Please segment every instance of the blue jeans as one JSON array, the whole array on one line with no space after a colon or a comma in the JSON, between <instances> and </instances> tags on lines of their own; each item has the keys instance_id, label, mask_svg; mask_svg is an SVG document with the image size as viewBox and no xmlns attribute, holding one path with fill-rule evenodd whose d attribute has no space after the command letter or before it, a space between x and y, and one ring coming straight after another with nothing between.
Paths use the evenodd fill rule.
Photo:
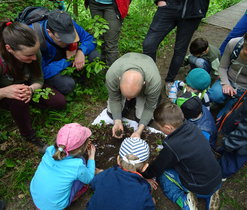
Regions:
<instances>
[{"instance_id":1,"label":"blue jeans","mask_svg":"<svg viewBox=\"0 0 247 210\"><path fill-rule=\"evenodd\" d=\"M211 68L212 70L210 63L206 60L202 58L194 57L196 56L191 55L190 57L189 55L188 61L191 66L192 70L194 68L201 68L205 70L210 74Z\"/></svg>"},{"instance_id":2,"label":"blue jeans","mask_svg":"<svg viewBox=\"0 0 247 210\"><path fill-rule=\"evenodd\" d=\"M155 62L156 58L156 54L158 47L161 42L166 36L169 33L176 27L177 28L176 33L176 39L174 48L174 52L167 76L165 80L168 82L173 82L182 64L189 44L194 32L197 28L201 20L200 18L192 19L181 19L182 12L182 8L183 1L179 1L167 0L167 5L162 7L158 7L158 8L154 16L148 32L143 43L143 53L152 57Z\"/></svg>"},{"instance_id":3,"label":"blue jeans","mask_svg":"<svg viewBox=\"0 0 247 210\"><path fill-rule=\"evenodd\" d=\"M247 14L245 11L245 13L242 17L234 27L230 33L228 35L221 45L220 48L221 55L223 55L225 48L230 39L243 36L247 31Z\"/></svg>"},{"instance_id":4,"label":"blue jeans","mask_svg":"<svg viewBox=\"0 0 247 210\"><path fill-rule=\"evenodd\" d=\"M247 162L247 155L240 155L235 151L231 152L227 152L225 151L222 155L219 161L220 165L221 165L222 175L223 178L226 178L238 172L243 165Z\"/></svg>"},{"instance_id":5,"label":"blue jeans","mask_svg":"<svg viewBox=\"0 0 247 210\"><path fill-rule=\"evenodd\" d=\"M218 113L217 118L221 116L226 112L231 109L233 105L237 102L238 98L243 94L243 91L239 90L237 90L237 94L233 97L230 97L230 96L223 93L222 89L222 85L220 84L220 80L217 80L213 85L208 91L208 95L209 97L211 102L213 102L221 104L223 103L228 99L227 103L226 104L222 110Z\"/></svg>"},{"instance_id":6,"label":"blue jeans","mask_svg":"<svg viewBox=\"0 0 247 210\"><path fill-rule=\"evenodd\" d=\"M170 170L166 170L161 176L157 178L157 180L165 196L167 196L172 202L176 203L180 197L181 198L184 197L189 191L189 190L185 188L182 184L180 180L179 175L174 169L168 169ZM206 202L209 203L210 198L214 193L213 191L213 193L208 195L204 195L196 194L197 197L206 199ZM218 190L220 186L216 189Z\"/></svg>"}]
</instances>

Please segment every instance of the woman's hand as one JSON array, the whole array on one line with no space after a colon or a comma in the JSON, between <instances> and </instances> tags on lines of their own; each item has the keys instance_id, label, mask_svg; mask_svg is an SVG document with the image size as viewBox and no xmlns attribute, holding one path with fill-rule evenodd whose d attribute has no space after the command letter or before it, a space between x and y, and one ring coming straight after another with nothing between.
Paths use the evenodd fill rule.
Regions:
<instances>
[{"instance_id":1,"label":"woman's hand","mask_svg":"<svg viewBox=\"0 0 247 210\"><path fill-rule=\"evenodd\" d=\"M30 86L25 86L27 87L23 90L23 94L22 101L25 101L23 102L27 103L31 100L32 96L33 90Z\"/></svg>"},{"instance_id":2,"label":"woman's hand","mask_svg":"<svg viewBox=\"0 0 247 210\"><path fill-rule=\"evenodd\" d=\"M0 89L0 94L2 97L3 98L7 98L19 100L24 101L27 103L28 101L28 97L30 89L29 87L23 84L16 84L14 85L10 85Z\"/></svg>"},{"instance_id":3,"label":"woman's hand","mask_svg":"<svg viewBox=\"0 0 247 210\"><path fill-rule=\"evenodd\" d=\"M230 85L224 84L226 85L222 85L222 89L223 93L231 96L231 97L235 95L237 94L235 93L237 93L235 89Z\"/></svg>"}]
</instances>

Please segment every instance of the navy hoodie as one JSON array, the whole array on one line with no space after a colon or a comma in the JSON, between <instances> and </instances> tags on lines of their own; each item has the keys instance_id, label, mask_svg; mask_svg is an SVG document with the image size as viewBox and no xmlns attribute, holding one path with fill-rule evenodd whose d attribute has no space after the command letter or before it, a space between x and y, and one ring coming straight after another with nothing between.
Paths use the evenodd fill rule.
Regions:
<instances>
[{"instance_id":1,"label":"navy hoodie","mask_svg":"<svg viewBox=\"0 0 247 210\"><path fill-rule=\"evenodd\" d=\"M126 171L122 169L117 166L115 166L102 172L95 176L90 184L93 190L94 190L94 194L87 205L87 210L115 210L113 209L122 210L153 210L155 209L151 194L151 188L149 184L140 174Z\"/></svg>"},{"instance_id":2,"label":"navy hoodie","mask_svg":"<svg viewBox=\"0 0 247 210\"><path fill-rule=\"evenodd\" d=\"M222 176L220 167L211 150L209 143L205 138L201 132L196 126L189 122L185 120L184 124L177 129L172 133L165 138L164 143L164 147L154 161L150 165L147 169L143 174L144 177L147 178L159 177L165 170L173 168L178 172L181 181L184 186L189 190L194 193L206 195L210 194L216 191L221 183Z\"/></svg>"}]
</instances>

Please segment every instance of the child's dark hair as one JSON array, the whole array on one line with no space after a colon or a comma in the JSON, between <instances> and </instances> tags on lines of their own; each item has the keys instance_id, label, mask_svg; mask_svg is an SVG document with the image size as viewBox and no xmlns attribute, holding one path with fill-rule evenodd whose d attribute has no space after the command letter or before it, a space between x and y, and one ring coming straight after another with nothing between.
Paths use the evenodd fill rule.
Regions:
<instances>
[{"instance_id":1,"label":"child's dark hair","mask_svg":"<svg viewBox=\"0 0 247 210\"><path fill-rule=\"evenodd\" d=\"M82 145L78 148L74 150L68 152L72 156L77 156L79 154L83 155L87 149L88 145L90 142L89 138L88 140L87 138L86 142L82 143L84 144ZM59 148L62 148L63 150L61 152L58 148L57 144L55 142L54 146L56 150L55 154L53 156L54 159L57 160L61 160L66 157L66 153L67 152L63 151L65 149L65 146L63 145L59 145Z\"/></svg>"},{"instance_id":2,"label":"child's dark hair","mask_svg":"<svg viewBox=\"0 0 247 210\"><path fill-rule=\"evenodd\" d=\"M141 162L142 163L138 163L134 165L133 165L129 163L128 163L125 161L119 156L120 166L121 167L129 171L133 171L142 172L142 170L144 166L147 161ZM134 155L130 154L125 156L128 160L138 160L139 158Z\"/></svg>"},{"instance_id":3,"label":"child's dark hair","mask_svg":"<svg viewBox=\"0 0 247 210\"><path fill-rule=\"evenodd\" d=\"M155 122L159 124L161 126L167 125L171 125L175 128L177 128L181 126L183 124L184 120L184 116L182 111L176 104L169 102L167 103L163 103L158 106L154 112L154 118Z\"/></svg>"},{"instance_id":4,"label":"child's dark hair","mask_svg":"<svg viewBox=\"0 0 247 210\"><path fill-rule=\"evenodd\" d=\"M23 66L23 63L14 57L11 53L7 51L5 46L6 44L10 46L14 51L22 50L21 46L32 47L34 47L38 41L38 38L36 34L31 28L24 24L17 22L15 22L11 23L9 19L5 19L0 21L0 54L3 59L8 67L8 70L11 75L16 79L23 79L25 75L24 74L22 70ZM33 69L33 74L36 76L41 76L40 62L37 60L29 64L31 67L30 69Z\"/></svg>"},{"instance_id":5,"label":"child's dark hair","mask_svg":"<svg viewBox=\"0 0 247 210\"><path fill-rule=\"evenodd\" d=\"M205 51L207 50L208 46L208 41L206 39L202 38L196 38L195 41L194 39L190 45L190 52L192 55L196 55L201 54Z\"/></svg>"}]
</instances>

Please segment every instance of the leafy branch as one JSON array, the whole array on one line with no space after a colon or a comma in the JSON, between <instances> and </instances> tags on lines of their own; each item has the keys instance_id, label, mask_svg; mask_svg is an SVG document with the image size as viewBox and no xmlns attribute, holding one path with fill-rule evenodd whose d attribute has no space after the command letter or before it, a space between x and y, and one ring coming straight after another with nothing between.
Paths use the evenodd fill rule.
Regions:
<instances>
[{"instance_id":1,"label":"leafy branch","mask_svg":"<svg viewBox=\"0 0 247 210\"><path fill-rule=\"evenodd\" d=\"M45 88L43 89L38 89L34 90L33 97L32 95L32 100L37 103L39 103L40 99L42 98L46 100L49 99L49 95L52 94L50 95L55 95L55 94L52 90L51 88Z\"/></svg>"}]
</instances>

